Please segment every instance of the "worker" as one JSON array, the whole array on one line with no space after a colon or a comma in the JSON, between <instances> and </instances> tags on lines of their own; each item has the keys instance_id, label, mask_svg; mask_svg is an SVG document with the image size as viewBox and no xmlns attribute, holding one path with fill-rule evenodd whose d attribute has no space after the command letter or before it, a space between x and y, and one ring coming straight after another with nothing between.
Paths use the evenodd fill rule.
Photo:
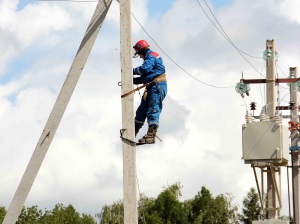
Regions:
<instances>
[{"instance_id":1,"label":"worker","mask_svg":"<svg viewBox=\"0 0 300 224\"><path fill-rule=\"evenodd\" d=\"M151 46L144 40L139 40L133 47L135 51L135 57L139 56L143 59L143 63L140 67L133 68L133 75L139 76L133 78L133 83L137 85L140 84L146 84L152 82L151 84L146 87L140 104L136 111L135 122L135 137L147 118L148 128L147 134L137 141L140 144L154 144L156 135L159 125L159 119L162 109L162 102L167 94L167 85L165 71L165 67L162 59L159 54L153 51L149 47Z\"/></svg>"}]
</instances>

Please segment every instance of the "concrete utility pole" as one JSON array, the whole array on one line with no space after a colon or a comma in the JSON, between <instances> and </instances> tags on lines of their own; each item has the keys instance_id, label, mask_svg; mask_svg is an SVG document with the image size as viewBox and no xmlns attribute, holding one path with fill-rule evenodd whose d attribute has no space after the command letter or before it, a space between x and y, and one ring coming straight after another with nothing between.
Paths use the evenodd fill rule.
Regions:
<instances>
[{"instance_id":1,"label":"concrete utility pole","mask_svg":"<svg viewBox=\"0 0 300 224\"><path fill-rule=\"evenodd\" d=\"M87 30L76 55L67 77L57 99L39 140L32 156L15 194L2 224L15 224L23 206L40 168L48 150L59 124L78 81L86 62L97 36L108 11L111 4L112 0L101 0L98 4Z\"/></svg>"},{"instance_id":2,"label":"concrete utility pole","mask_svg":"<svg viewBox=\"0 0 300 224\"><path fill-rule=\"evenodd\" d=\"M300 159L299 155L299 150L295 150L291 152L292 156L292 164L293 168L292 168L293 190L293 210L294 224L300 224L300 194L299 187L300 189L299 163ZM291 111L291 120L295 122L299 121L298 117L299 109L298 94L295 88L295 85L291 84L290 93L290 101L294 103L293 108ZM299 134L298 130L293 130L291 134L291 146L299 146ZM297 68L290 68L290 77L294 78L298 78L298 72Z\"/></svg>"},{"instance_id":3,"label":"concrete utility pole","mask_svg":"<svg viewBox=\"0 0 300 224\"><path fill-rule=\"evenodd\" d=\"M267 58L266 63L266 106L266 114L270 117L271 121L274 118L275 114L275 60L275 41L273 40L267 40L266 43L266 47L267 51L268 49L272 51L271 56ZM276 193L275 184L272 177L271 170L272 169L268 168L267 179L267 190L268 204L267 208L268 214L268 219L276 219L277 217L276 204ZM276 175L275 177L275 182L276 180Z\"/></svg>"},{"instance_id":4,"label":"concrete utility pole","mask_svg":"<svg viewBox=\"0 0 300 224\"><path fill-rule=\"evenodd\" d=\"M134 119L134 95L132 94L122 99L122 119L123 141L122 145L123 149L123 188L124 218L124 224L138 224L137 197L136 168L136 153L135 142ZM133 88L132 61L132 57L131 20L131 0L120 0L120 30L121 52L121 71L122 89L121 93L122 95L132 90Z\"/></svg>"}]
</instances>

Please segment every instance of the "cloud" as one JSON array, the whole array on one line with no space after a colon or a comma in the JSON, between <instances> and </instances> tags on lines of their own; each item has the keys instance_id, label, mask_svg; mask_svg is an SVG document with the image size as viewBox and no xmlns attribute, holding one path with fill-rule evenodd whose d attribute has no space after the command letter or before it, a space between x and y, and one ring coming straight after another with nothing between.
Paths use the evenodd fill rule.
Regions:
<instances>
[{"instance_id":1,"label":"cloud","mask_svg":"<svg viewBox=\"0 0 300 224\"><path fill-rule=\"evenodd\" d=\"M156 144L137 147L137 173L141 192L154 197L161 192L163 186L179 181L183 184L183 199L192 198L204 185L215 195L228 192L234 194L236 202L240 203L248 190L255 185L253 173L249 165L245 165L242 159L241 129L246 111L245 104L249 104L251 99L247 97L243 100L233 87L240 79L242 70L245 78L263 78L211 24L195 1L177 0L160 17L160 21L152 15L146 1L133 1L132 10L137 19L165 52L165 54L133 19L133 42L140 39L148 40L152 49L161 54L165 63L168 80L168 94L165 100L158 134L164 141ZM49 3L33 2L17 11L17 1L0 1L0 42L1 56L0 75L11 78L0 84L0 121L1 125L0 148L0 193L3 197L3 205L8 206L26 167L57 96L68 72L96 5L92 3ZM49 209L59 202L72 204L81 211L93 214L100 211L102 206L122 198L123 191L122 180L123 173L122 160L122 147L119 134L121 128L121 89L118 83L121 79L119 39L119 3L113 1L111 8L101 30L47 155L27 200L26 205L38 204ZM299 24L295 15L287 15L284 7L295 8L296 3L285 5L268 0L269 8L257 0L251 3L236 1L225 7L215 9L211 7L221 25L235 45L249 54L261 57L264 50L266 39L275 39L277 50L280 56L280 66L287 75L289 66L298 66L299 60L298 48ZM263 107L263 87L251 85L251 96ZM256 69L265 74L263 59L252 58L244 55ZM23 69L17 61L28 57L28 64ZM18 76L13 76L10 71L11 66L19 69ZM133 59L133 65L137 66L142 63L141 59ZM139 103L139 98L137 93L135 99L135 108ZM284 96L285 90L281 88L280 97ZM228 88L215 88L202 82L215 86ZM145 134L146 126L139 135Z\"/></svg>"}]
</instances>

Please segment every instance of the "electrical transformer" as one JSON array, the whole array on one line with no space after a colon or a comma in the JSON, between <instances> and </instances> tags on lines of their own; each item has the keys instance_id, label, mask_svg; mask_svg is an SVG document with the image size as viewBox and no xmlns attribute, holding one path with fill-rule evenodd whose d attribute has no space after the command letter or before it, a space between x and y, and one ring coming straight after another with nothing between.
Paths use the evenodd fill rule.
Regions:
<instances>
[{"instance_id":1,"label":"electrical transformer","mask_svg":"<svg viewBox=\"0 0 300 224\"><path fill-rule=\"evenodd\" d=\"M280 122L274 121L263 121L261 122L257 122L247 123L243 125L242 130L243 158L246 164L254 163L267 162L277 163L285 166L288 162L289 156L289 129Z\"/></svg>"}]
</instances>

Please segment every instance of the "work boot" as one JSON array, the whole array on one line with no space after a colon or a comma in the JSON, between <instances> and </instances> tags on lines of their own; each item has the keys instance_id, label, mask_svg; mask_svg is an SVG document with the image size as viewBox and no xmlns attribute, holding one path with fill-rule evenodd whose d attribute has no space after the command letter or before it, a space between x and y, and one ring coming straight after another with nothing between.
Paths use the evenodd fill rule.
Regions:
<instances>
[{"instance_id":1,"label":"work boot","mask_svg":"<svg viewBox=\"0 0 300 224\"><path fill-rule=\"evenodd\" d=\"M147 133L147 134L140 139L139 139L138 143L141 144L155 144L155 139L158 128L158 126L149 126Z\"/></svg>"}]
</instances>

